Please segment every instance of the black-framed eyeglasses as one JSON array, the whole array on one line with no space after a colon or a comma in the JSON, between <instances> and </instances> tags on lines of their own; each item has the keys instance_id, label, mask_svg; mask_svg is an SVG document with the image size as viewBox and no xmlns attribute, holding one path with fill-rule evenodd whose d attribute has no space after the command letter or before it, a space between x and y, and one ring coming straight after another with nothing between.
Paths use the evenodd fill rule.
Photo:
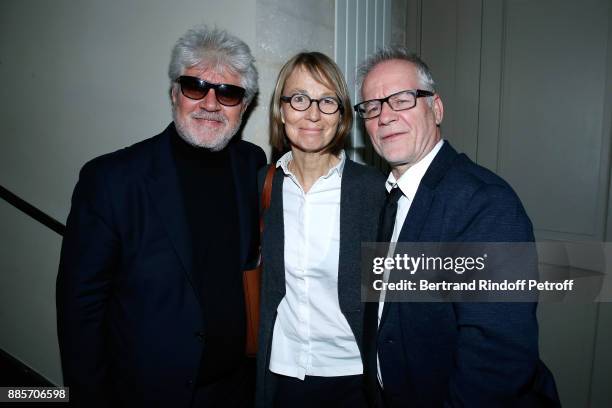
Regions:
<instances>
[{"instance_id":1,"label":"black-framed eyeglasses","mask_svg":"<svg viewBox=\"0 0 612 408\"><path fill-rule=\"evenodd\" d=\"M200 100L204 98L210 89L214 89L216 98L219 103L225 106L236 106L242 101L245 94L245 89L236 85L226 84L217 84L208 82L196 77L190 76L181 76L175 81L180 84L182 94L189 99Z\"/></svg>"},{"instance_id":2,"label":"black-framed eyeglasses","mask_svg":"<svg viewBox=\"0 0 612 408\"><path fill-rule=\"evenodd\" d=\"M434 95L434 93L430 91L418 89L413 90L405 90L390 95L384 98L368 100L355 105L354 108L359 117L366 119L371 119L379 116L382 110L382 103L387 102L390 108L395 111L399 111L411 109L415 107L417 102L417 98L422 97L429 97Z\"/></svg>"},{"instance_id":3,"label":"black-framed eyeglasses","mask_svg":"<svg viewBox=\"0 0 612 408\"><path fill-rule=\"evenodd\" d=\"M317 99L310 98L308 95L299 93L291 96L281 96L280 100L284 102L289 103L292 108L297 111L304 111L308 110L314 101L317 105L319 111L325 114L335 114L338 110L342 111L342 107L338 99L331 97L325 97Z\"/></svg>"}]
</instances>

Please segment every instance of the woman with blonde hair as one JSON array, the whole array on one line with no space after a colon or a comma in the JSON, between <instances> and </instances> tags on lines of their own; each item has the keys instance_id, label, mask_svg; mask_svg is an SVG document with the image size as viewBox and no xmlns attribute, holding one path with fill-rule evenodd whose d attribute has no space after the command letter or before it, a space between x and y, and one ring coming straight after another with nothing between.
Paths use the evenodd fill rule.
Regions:
<instances>
[{"instance_id":1,"label":"woman with blonde hair","mask_svg":"<svg viewBox=\"0 0 612 408\"><path fill-rule=\"evenodd\" d=\"M362 335L363 305L361 301L360 242L375 241L380 210L385 198L385 177L378 170L352 162L342 148L352 125L352 109L345 80L338 66L326 55L316 52L302 52L290 59L280 71L270 106L271 146L286 153L273 165L276 169L272 184L271 204L264 216L264 231L262 239L264 273L262 285L256 405L263 407L366 407L362 386ZM260 173L261 185L267 168Z\"/></svg>"}]
</instances>

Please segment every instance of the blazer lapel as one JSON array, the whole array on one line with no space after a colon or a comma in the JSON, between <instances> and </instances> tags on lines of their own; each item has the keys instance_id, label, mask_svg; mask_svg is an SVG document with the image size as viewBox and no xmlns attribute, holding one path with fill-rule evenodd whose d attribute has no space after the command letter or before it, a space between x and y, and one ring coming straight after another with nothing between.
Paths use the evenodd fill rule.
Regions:
<instances>
[{"instance_id":1,"label":"blazer lapel","mask_svg":"<svg viewBox=\"0 0 612 408\"><path fill-rule=\"evenodd\" d=\"M405 220L398 238L398 242L418 242L420 234L425 223L434 194L432 190L428 187L421 184L418 189Z\"/></svg>"},{"instance_id":2,"label":"blazer lapel","mask_svg":"<svg viewBox=\"0 0 612 408\"><path fill-rule=\"evenodd\" d=\"M398 238L398 242L420 242L421 233L428 216L432 201L435 195L435 191L439 183L446 174L448 170L455 160L459 156L455 149L445 140L444 144L428 168L420 183L401 230ZM381 317L380 327L382 326L388 314L389 304L385 303Z\"/></svg>"},{"instance_id":3,"label":"blazer lapel","mask_svg":"<svg viewBox=\"0 0 612 408\"><path fill-rule=\"evenodd\" d=\"M399 235L398 242L418 242L419 240L420 233L427 218L431 202L434 196L434 192L421 183L414 198ZM381 328L384 323L391 307L391 303L385 302L384 305L380 323Z\"/></svg>"},{"instance_id":4,"label":"blazer lapel","mask_svg":"<svg viewBox=\"0 0 612 408\"><path fill-rule=\"evenodd\" d=\"M192 255L192 244L186 219L182 193L180 189L176 166L172 156L170 139L175 131L172 123L161 135L159 139L152 171L146 183L150 197L165 228L171 243L179 259L189 282L195 288L192 277L193 260ZM198 297L198 292L194 291Z\"/></svg>"},{"instance_id":5,"label":"blazer lapel","mask_svg":"<svg viewBox=\"0 0 612 408\"><path fill-rule=\"evenodd\" d=\"M437 187L439 183L446 174L448 170L455 160L459 156L446 140L442 147L432 162L421 180L408 214L400 232L398 242L420 242L421 232L425 222Z\"/></svg>"},{"instance_id":6,"label":"blazer lapel","mask_svg":"<svg viewBox=\"0 0 612 408\"><path fill-rule=\"evenodd\" d=\"M266 253L266 258L270 260L269 264L264 264L264 270L271 275L269 282L272 287L266 288L275 294L279 303L286 292L285 283L284 250L284 225L283 202L283 185L285 177L282 169L277 169L274 176L272 187L272 193L270 205L264 216L264 237L263 242L267 242L267 247L262 248Z\"/></svg>"},{"instance_id":7,"label":"blazer lapel","mask_svg":"<svg viewBox=\"0 0 612 408\"><path fill-rule=\"evenodd\" d=\"M345 313L355 312L359 308L361 303L358 301L361 297L360 288L360 281L361 275L360 260L355 258L360 252L360 243L358 240L360 235L359 224L351 221L358 220L365 215L360 213L361 206L355 205L360 202L357 189L355 187L356 179L353 174L354 164L347 156L341 182L340 217L340 233L338 279L338 292L340 308Z\"/></svg>"}]
</instances>

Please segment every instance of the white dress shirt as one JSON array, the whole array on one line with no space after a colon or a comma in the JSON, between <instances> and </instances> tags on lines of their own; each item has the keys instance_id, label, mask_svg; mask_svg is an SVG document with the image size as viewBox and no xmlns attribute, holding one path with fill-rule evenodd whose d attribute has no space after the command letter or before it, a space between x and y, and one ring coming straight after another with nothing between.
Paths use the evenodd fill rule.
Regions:
<instances>
[{"instance_id":1,"label":"white dress shirt","mask_svg":"<svg viewBox=\"0 0 612 408\"><path fill-rule=\"evenodd\" d=\"M293 155L289 152L279 159L276 165L282 168L285 176L283 183L283 208L285 243L284 250L286 293L277 310L277 316L274 327L269 369L275 373L302 379L307 375L318 376L340 376L362 374L363 370L360 353L350 326L340 309L338 293L338 278L341 181L345 160L345 152L339 154L340 162L315 182L306 194L293 173L287 167Z\"/></svg>"},{"instance_id":2,"label":"white dress shirt","mask_svg":"<svg viewBox=\"0 0 612 408\"><path fill-rule=\"evenodd\" d=\"M398 201L397 211L392 236L390 242L397 243L402 228L421 181L427 170L435 157L443 145L444 141L440 140L426 156L418 162L407 169L405 173L400 176L398 181L391 171L386 182L386 188L389 193L392 188L400 188L403 194ZM380 296L378 312L378 325L380 323L383 310L386 291L382 290ZM380 365L377 356L378 370L378 379L382 387L382 378L380 370ZM395 245L390 245L388 257L394 256ZM383 276L383 281L388 281L389 275L389 270L385 270Z\"/></svg>"}]
</instances>

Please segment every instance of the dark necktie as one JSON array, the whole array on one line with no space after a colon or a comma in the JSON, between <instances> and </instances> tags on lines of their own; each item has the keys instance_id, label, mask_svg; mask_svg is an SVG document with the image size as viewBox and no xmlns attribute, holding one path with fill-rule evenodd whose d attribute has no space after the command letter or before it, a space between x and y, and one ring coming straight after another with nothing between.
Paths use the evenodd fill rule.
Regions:
<instances>
[{"instance_id":1,"label":"dark necktie","mask_svg":"<svg viewBox=\"0 0 612 408\"><path fill-rule=\"evenodd\" d=\"M381 213L380 224L378 235L378 242L389 242L392 236L397 212L398 201L403 194L399 187L395 186L388 194L383 208Z\"/></svg>"}]
</instances>

